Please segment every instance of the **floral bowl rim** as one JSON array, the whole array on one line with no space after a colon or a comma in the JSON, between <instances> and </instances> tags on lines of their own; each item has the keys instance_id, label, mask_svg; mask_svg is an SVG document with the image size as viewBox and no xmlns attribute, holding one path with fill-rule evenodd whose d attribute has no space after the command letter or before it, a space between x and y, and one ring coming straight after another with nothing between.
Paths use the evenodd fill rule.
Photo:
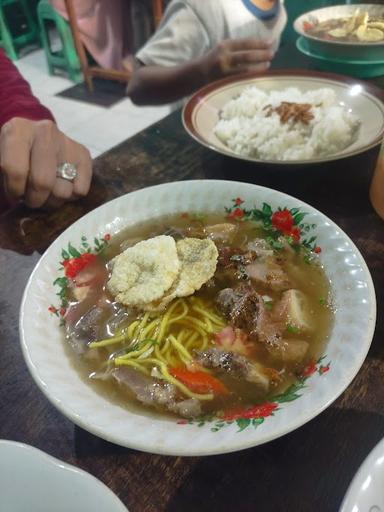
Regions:
<instances>
[{"instance_id":1,"label":"floral bowl rim","mask_svg":"<svg viewBox=\"0 0 384 512\"><path fill-rule=\"evenodd\" d=\"M36 265L26 286L21 304L19 326L22 351L32 378L50 402L74 423L95 435L119 445L152 453L180 456L196 456L228 453L256 446L282 436L303 425L327 408L348 386L356 375L364 361L372 340L376 321L376 303L374 287L367 265L353 242L333 221L303 201L278 191L247 183L219 180L194 180L163 184L135 191L113 200L88 213L65 230L50 246ZM52 362L59 352L65 354L61 331L55 315L46 316L56 292L52 284L57 273L62 247L69 242L80 239L84 233L101 237L119 232L124 226L136 224L140 220L155 218L163 214L203 211L218 212L217 204L224 206L233 199L234 191L236 196L243 197L246 205L266 201L307 212L309 220L317 222L318 239L325 248L320 256L338 300L342 297L345 303L339 305L326 353L320 360L311 363L298 388L292 391L292 397L282 400L284 407L276 411L272 403L261 404L257 414L251 411L243 418L233 417L226 421L206 418L196 422L166 418L122 408L100 396L83 381L65 356L59 369ZM339 278L327 261L336 261L340 254L344 262L331 265L342 269L348 284L345 292L337 282ZM363 310L363 315L349 314L351 306ZM327 246L335 248L335 253L327 253ZM234 211L238 206L234 203L228 211ZM52 346L51 339L55 339L59 343ZM348 328L348 341L345 332Z\"/></svg>"}]
</instances>

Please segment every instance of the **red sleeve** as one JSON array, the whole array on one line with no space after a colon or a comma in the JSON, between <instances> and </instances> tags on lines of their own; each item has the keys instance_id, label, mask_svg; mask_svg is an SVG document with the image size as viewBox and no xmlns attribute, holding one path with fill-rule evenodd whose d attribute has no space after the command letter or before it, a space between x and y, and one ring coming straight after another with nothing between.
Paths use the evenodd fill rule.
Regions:
<instances>
[{"instance_id":1,"label":"red sleeve","mask_svg":"<svg viewBox=\"0 0 384 512\"><path fill-rule=\"evenodd\" d=\"M53 116L49 110L41 104L37 98L33 96L31 89L28 83L24 80L15 66L6 56L0 48L0 129L6 122L14 117L20 117L32 120L41 120L45 119L54 120Z\"/></svg>"}]
</instances>

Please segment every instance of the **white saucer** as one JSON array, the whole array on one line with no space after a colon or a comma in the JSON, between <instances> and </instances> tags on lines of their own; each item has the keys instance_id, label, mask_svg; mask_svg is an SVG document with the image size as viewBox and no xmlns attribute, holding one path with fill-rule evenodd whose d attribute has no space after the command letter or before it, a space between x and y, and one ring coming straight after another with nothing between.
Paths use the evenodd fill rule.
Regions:
<instances>
[{"instance_id":1,"label":"white saucer","mask_svg":"<svg viewBox=\"0 0 384 512\"><path fill-rule=\"evenodd\" d=\"M97 479L88 473L65 463L33 447L20 443L0 439L0 510L10 512L128 512L128 510L110 489Z\"/></svg>"},{"instance_id":2,"label":"white saucer","mask_svg":"<svg viewBox=\"0 0 384 512\"><path fill-rule=\"evenodd\" d=\"M370 453L361 466L350 485L339 512L384 512L384 438Z\"/></svg>"}]
</instances>

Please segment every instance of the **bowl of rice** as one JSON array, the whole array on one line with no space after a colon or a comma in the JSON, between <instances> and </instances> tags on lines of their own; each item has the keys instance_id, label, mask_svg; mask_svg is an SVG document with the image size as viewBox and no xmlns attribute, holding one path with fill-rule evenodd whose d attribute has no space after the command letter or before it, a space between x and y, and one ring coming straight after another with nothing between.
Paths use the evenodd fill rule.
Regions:
<instances>
[{"instance_id":1,"label":"bowl of rice","mask_svg":"<svg viewBox=\"0 0 384 512\"><path fill-rule=\"evenodd\" d=\"M207 85L192 96L185 106L182 115L184 127L195 140L209 148L226 155L254 162L286 165L319 163L341 159L362 153L380 144L384 136L384 106L382 102L383 94L381 90L369 84L338 75L315 72L291 71L273 71L263 75L251 73L229 78Z\"/></svg>"}]
</instances>

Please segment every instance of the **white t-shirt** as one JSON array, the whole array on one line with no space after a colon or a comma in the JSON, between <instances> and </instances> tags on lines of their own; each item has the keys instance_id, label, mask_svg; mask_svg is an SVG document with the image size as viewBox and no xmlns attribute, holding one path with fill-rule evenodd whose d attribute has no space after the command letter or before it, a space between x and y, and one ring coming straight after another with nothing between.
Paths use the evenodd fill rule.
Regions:
<instances>
[{"instance_id":1,"label":"white t-shirt","mask_svg":"<svg viewBox=\"0 0 384 512\"><path fill-rule=\"evenodd\" d=\"M242 0L173 0L166 9L163 19L155 33L142 49L137 52L136 58L145 65L156 65L169 67L184 63L203 55L225 39L232 39L255 38L274 41L275 48L279 46L280 37L287 20L287 16L282 0L280 0L280 8L277 15L269 20L261 20L245 6Z\"/></svg>"}]
</instances>

